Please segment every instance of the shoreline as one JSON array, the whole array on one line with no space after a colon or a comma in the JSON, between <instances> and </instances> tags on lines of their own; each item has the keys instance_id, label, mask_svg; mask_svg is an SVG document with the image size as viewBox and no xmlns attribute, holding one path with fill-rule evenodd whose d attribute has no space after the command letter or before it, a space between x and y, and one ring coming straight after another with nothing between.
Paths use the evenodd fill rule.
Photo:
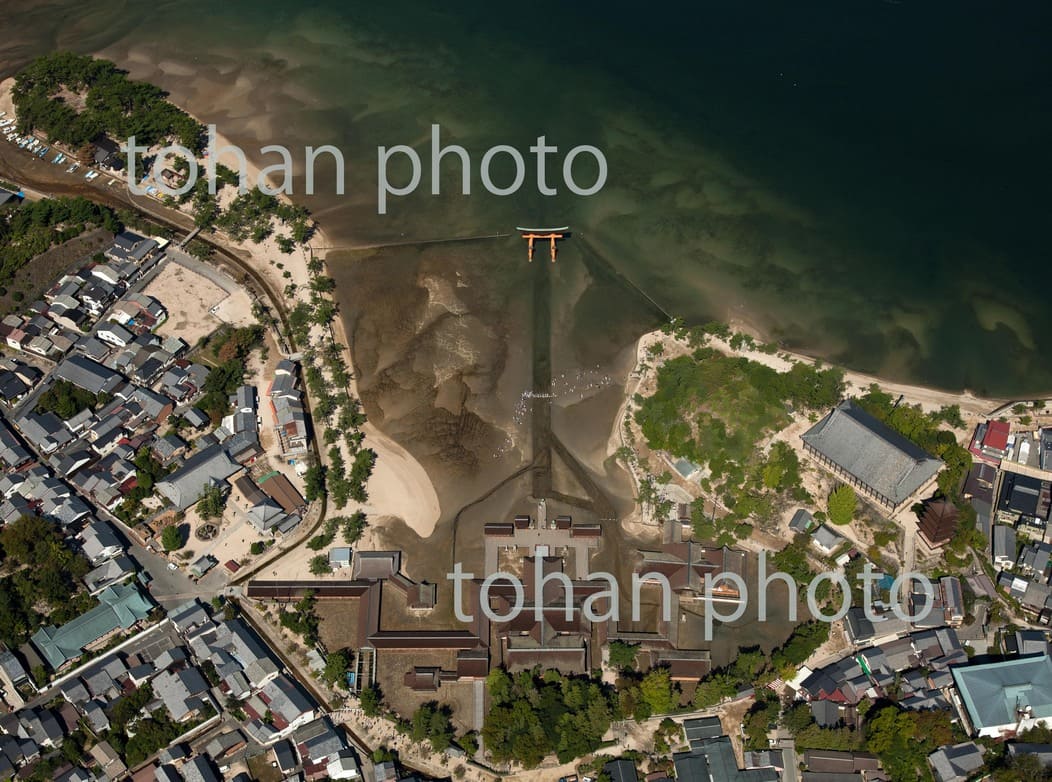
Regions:
<instances>
[{"instance_id":1,"label":"shoreline","mask_svg":"<svg viewBox=\"0 0 1052 782\"><path fill-rule=\"evenodd\" d=\"M441 513L437 493L431 480L420 463L404 448L367 421L362 430L365 437L362 446L373 449L377 455L376 466L367 486L369 498L365 505L378 517L393 516L400 518L423 539L433 534ZM314 232L308 245L288 254L280 253L273 236L261 243L235 242L224 233L213 231L233 250L280 295L289 283L296 283L297 295L291 298L285 297L286 306L301 300L299 292L309 290L310 278L307 266L315 244L329 247L332 243L323 226L313 218ZM350 391L357 399L358 393L355 370L342 313L337 313L333 326L333 337L342 343L344 356L351 377ZM9 77L0 82L0 108L13 118L15 114L11 92L15 78ZM251 188L262 179L261 168L251 157L251 150L245 150L245 183ZM216 143L218 147L232 145L231 140L216 128ZM123 184L121 192L130 198L125 177L112 177ZM180 105L182 110L200 123L201 118ZM294 204L295 200L281 193L278 198ZM327 451L320 449L322 463L328 462ZM328 251L322 250L316 256L324 262ZM220 156L218 161L229 162L225 156ZM292 275L289 279L283 276L286 271ZM334 509L329 510L330 515L338 515Z\"/></svg>"},{"instance_id":2,"label":"shoreline","mask_svg":"<svg viewBox=\"0 0 1052 782\"><path fill-rule=\"evenodd\" d=\"M362 429L364 436L363 447L373 449L377 455L374 470L367 485L369 497L364 505L379 517L396 516L423 539L433 534L441 515L441 508L433 482L423 467L407 450L367 420ZM296 284L297 292L309 289L310 279L307 265L310 255L320 259L328 273L327 248L314 251L313 246L329 247L334 244L319 222L313 218L314 232L308 245L299 252L281 258L296 258L295 270L285 263L285 270L292 272L291 282ZM342 346L341 352L349 370L351 394L359 400L357 373L343 315L338 306L337 314L331 326L333 339ZM252 189L263 178L273 190L274 179L261 176L261 168L251 159L250 150L244 150L246 163L245 169L246 183ZM283 290L286 283L271 263L257 265L257 271L270 279L276 290ZM217 147L232 146L233 142L217 128L215 135ZM294 204L296 200L285 193L275 197ZM248 243L242 243L254 261L256 258ZM187 111L189 115L200 123L199 117ZM327 453L323 450L323 462L327 462ZM227 161L221 155L216 162Z\"/></svg>"},{"instance_id":3,"label":"shoreline","mask_svg":"<svg viewBox=\"0 0 1052 782\"><path fill-rule=\"evenodd\" d=\"M989 415L1008 404L1018 401L1052 396L1052 392L1024 397L1010 398L977 396L967 388L959 390L938 388L934 386L888 379L870 373L854 370L820 357L797 351L780 348L772 354L745 347L735 350L726 341L710 334L709 344L727 354L742 356L784 372L795 363L837 368L843 371L847 394L856 389L863 392L872 384L876 384L889 393L904 395L904 401L912 404L919 403L926 412L946 404L958 404L963 412ZM766 342L766 334L746 318L739 316L726 321L732 333L736 332L750 336L759 344ZM644 336L661 333L659 329ZM994 406L982 413L987 405Z\"/></svg>"}]
</instances>

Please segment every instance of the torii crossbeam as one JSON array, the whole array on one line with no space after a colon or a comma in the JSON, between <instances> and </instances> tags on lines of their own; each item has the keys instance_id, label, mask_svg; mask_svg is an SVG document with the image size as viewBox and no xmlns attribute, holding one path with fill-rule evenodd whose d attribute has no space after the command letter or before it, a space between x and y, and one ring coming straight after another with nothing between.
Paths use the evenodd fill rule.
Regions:
<instances>
[{"instance_id":1,"label":"torii crossbeam","mask_svg":"<svg viewBox=\"0 0 1052 782\"><path fill-rule=\"evenodd\" d=\"M528 243L528 260L532 263L534 256L535 240L550 241L550 255L552 264L556 261L557 251L556 241L570 236L568 226L558 228L529 228L519 227L515 228L521 233L522 238L526 239Z\"/></svg>"}]
</instances>

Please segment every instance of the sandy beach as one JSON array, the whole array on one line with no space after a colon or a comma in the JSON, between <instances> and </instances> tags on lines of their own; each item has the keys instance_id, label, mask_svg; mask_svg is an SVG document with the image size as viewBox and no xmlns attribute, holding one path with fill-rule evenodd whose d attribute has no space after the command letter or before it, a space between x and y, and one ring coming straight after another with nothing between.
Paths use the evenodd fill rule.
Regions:
<instances>
[{"instance_id":1,"label":"sandy beach","mask_svg":"<svg viewBox=\"0 0 1052 782\"><path fill-rule=\"evenodd\" d=\"M369 501L364 508L378 517L393 516L400 518L421 537L426 538L433 533L441 512L437 494L427 473L408 451L367 421L363 427L364 447L373 449L377 454L376 466L368 484ZM308 301L310 277L307 266L313 251L309 248L298 248L289 256L281 253L271 236L263 243L245 242L240 244L255 262L255 268L267 278L275 291L282 291L290 283L295 284L297 291L293 300L285 301L289 308L295 306L296 300ZM343 348L343 355L351 374L351 394L359 397L353 359L342 318L338 316L332 323L334 337ZM253 162L246 149L246 179L249 187L256 187L263 178L260 166ZM328 247L334 244L318 224L310 246ZM233 145L229 138L216 131L217 148ZM221 163L232 166L238 162L234 154L218 157ZM323 330L315 327L311 339L324 339ZM273 189L277 182L267 176L268 186ZM324 261L326 252L321 250L316 253ZM292 273L290 278L284 276L285 271ZM327 459L323 449L323 461Z\"/></svg>"},{"instance_id":2,"label":"sandy beach","mask_svg":"<svg viewBox=\"0 0 1052 782\"><path fill-rule=\"evenodd\" d=\"M423 467L403 448L368 422L363 429L365 436L364 446L377 452L376 467L368 485L370 511L378 517L393 516L400 518L421 537L428 537L433 531L440 515L438 498L431 481ZM262 242L234 242L227 237L227 243L261 275L278 296L292 283L296 288L295 298L284 301L287 308L295 306L297 300L308 301L310 277L307 266L311 256L310 248L297 247L291 254L282 254L272 236ZM344 346L343 355L354 379L354 366L342 320L339 316L333 323L335 339ZM175 328L181 323L189 327L189 320L205 322L213 317L206 311L197 313L187 310L185 318L180 316L181 310L175 306L169 328ZM0 111L6 111L8 116L15 115L11 91L15 79L9 78L0 83ZM251 156L252 149L246 148L246 184L253 188L262 180L261 167ZM330 247L333 243L319 224L310 243L320 247ZM233 145L231 139L216 129L216 148ZM232 166L240 164L233 153L219 156L219 162ZM188 273L174 266L169 271L174 282ZM217 297L212 297L205 311L223 297L220 290ZM321 340L324 335L319 328L311 338ZM143 67L143 62L130 63L134 77L136 66ZM358 395L356 384L352 378L351 393ZM200 122L207 123L209 118L192 115ZM228 202L234 195L229 190L223 197ZM194 295L193 302L210 297ZM267 177L272 189L276 183ZM323 460L328 459L322 448Z\"/></svg>"}]
</instances>

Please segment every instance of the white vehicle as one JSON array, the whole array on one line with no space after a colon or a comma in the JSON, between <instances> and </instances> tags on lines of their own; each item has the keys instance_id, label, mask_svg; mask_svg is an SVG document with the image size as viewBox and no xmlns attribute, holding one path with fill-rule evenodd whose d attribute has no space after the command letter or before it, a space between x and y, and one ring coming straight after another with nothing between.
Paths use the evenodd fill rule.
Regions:
<instances>
[{"instance_id":1,"label":"white vehicle","mask_svg":"<svg viewBox=\"0 0 1052 782\"><path fill-rule=\"evenodd\" d=\"M167 565L167 569L170 571L174 571L178 569L178 565L177 564L173 562L169 562Z\"/></svg>"}]
</instances>

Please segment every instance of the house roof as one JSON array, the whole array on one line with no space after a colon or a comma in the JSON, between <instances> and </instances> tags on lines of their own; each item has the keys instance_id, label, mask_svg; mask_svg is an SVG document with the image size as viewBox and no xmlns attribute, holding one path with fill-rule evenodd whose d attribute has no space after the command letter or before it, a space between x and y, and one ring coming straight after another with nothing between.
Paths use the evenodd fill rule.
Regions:
<instances>
[{"instance_id":1,"label":"house roof","mask_svg":"<svg viewBox=\"0 0 1052 782\"><path fill-rule=\"evenodd\" d=\"M184 510L201 498L208 486L222 482L242 468L230 458L225 448L217 444L195 454L185 461L182 467L164 480L157 483L157 490L175 505L179 510Z\"/></svg>"},{"instance_id":2,"label":"house roof","mask_svg":"<svg viewBox=\"0 0 1052 782\"><path fill-rule=\"evenodd\" d=\"M1010 432L1010 427L1009 423L1005 421L991 420L988 423L985 435L983 439L983 446L989 448L1002 451L1006 449Z\"/></svg>"},{"instance_id":3,"label":"house roof","mask_svg":"<svg viewBox=\"0 0 1052 782\"><path fill-rule=\"evenodd\" d=\"M984 764L982 748L970 741L955 745L944 747L929 755L928 760L933 772L936 782L967 782Z\"/></svg>"},{"instance_id":4,"label":"house roof","mask_svg":"<svg viewBox=\"0 0 1052 782\"><path fill-rule=\"evenodd\" d=\"M837 546L844 542L845 538L837 533L828 526L824 524L816 529L812 536L812 540L817 544L827 550L831 550Z\"/></svg>"},{"instance_id":5,"label":"house roof","mask_svg":"<svg viewBox=\"0 0 1052 782\"><path fill-rule=\"evenodd\" d=\"M105 392L112 392L121 382L121 376L90 359L80 355L70 355L54 369L53 376L59 379L63 379L95 395Z\"/></svg>"},{"instance_id":6,"label":"house roof","mask_svg":"<svg viewBox=\"0 0 1052 782\"><path fill-rule=\"evenodd\" d=\"M98 595L100 605L59 627L49 626L41 628L32 637L32 642L51 666L56 669L80 657L85 647L119 629L127 630L148 616L152 606L134 584L111 586Z\"/></svg>"},{"instance_id":7,"label":"house roof","mask_svg":"<svg viewBox=\"0 0 1052 782\"><path fill-rule=\"evenodd\" d=\"M810 528L813 523L813 516L806 509L800 508L794 514L789 525L792 530L799 533L806 533Z\"/></svg>"},{"instance_id":8,"label":"house roof","mask_svg":"<svg viewBox=\"0 0 1052 782\"><path fill-rule=\"evenodd\" d=\"M962 698L976 729L1016 724L1018 709L1029 707L1035 719L1052 718L1052 658L1048 654L1037 657L1022 657L989 663L953 668L952 673Z\"/></svg>"},{"instance_id":9,"label":"house roof","mask_svg":"<svg viewBox=\"0 0 1052 782\"><path fill-rule=\"evenodd\" d=\"M293 513L302 507L305 503L304 498L284 474L275 471L261 477L259 483L260 489L282 506L286 513Z\"/></svg>"},{"instance_id":10,"label":"house roof","mask_svg":"<svg viewBox=\"0 0 1052 782\"><path fill-rule=\"evenodd\" d=\"M804 442L847 473L853 476L896 505L906 500L941 469L943 463L928 454L918 446L849 400L844 400L824 418L801 436Z\"/></svg>"}]
</instances>

